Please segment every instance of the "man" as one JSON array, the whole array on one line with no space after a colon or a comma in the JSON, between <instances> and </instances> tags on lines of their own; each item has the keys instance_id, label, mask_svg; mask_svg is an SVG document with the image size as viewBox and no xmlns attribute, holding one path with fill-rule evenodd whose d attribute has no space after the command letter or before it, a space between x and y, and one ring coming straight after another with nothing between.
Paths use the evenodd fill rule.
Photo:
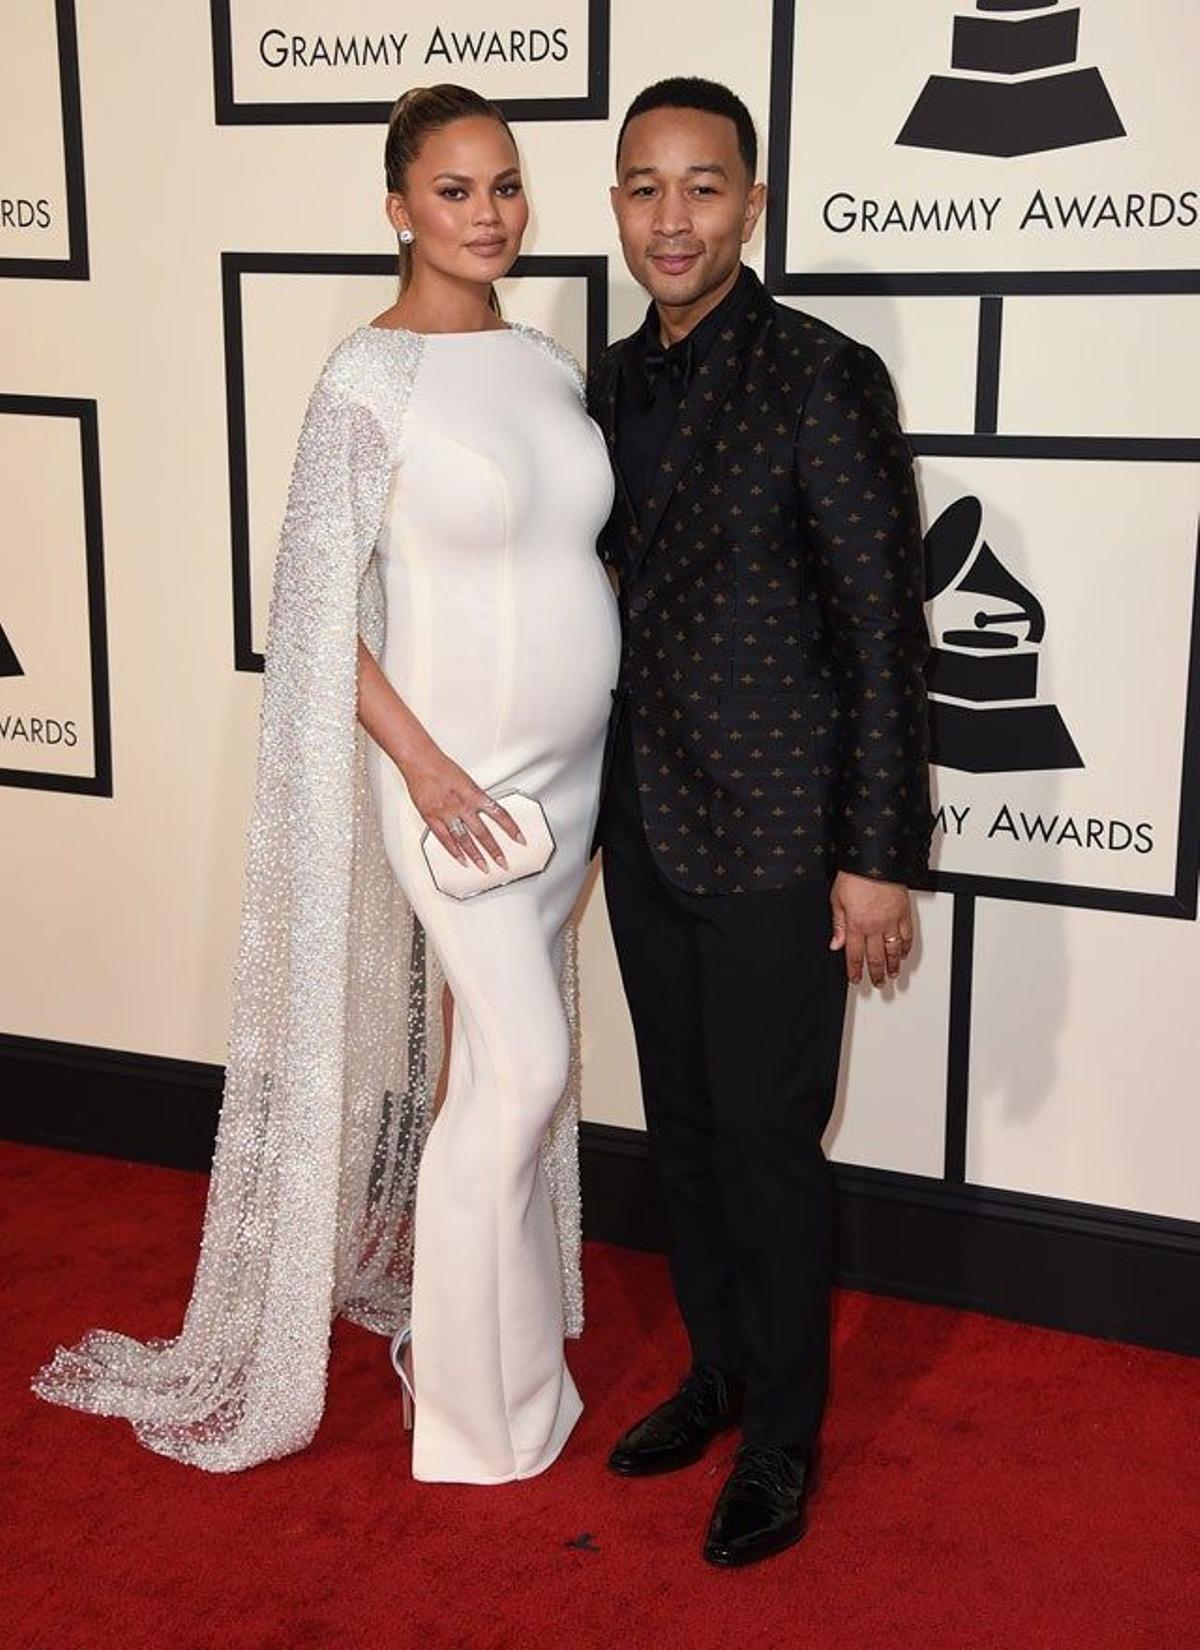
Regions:
<instances>
[{"instance_id":1,"label":"man","mask_svg":"<svg viewBox=\"0 0 1200 1650\"><path fill-rule=\"evenodd\" d=\"M707 80L664 80L635 99L621 129L612 199L627 267L653 300L642 329L604 353L592 377L591 408L611 447L619 493L600 551L618 578L625 640L599 829L607 903L636 1036L647 1123L658 1169L674 1284L692 1348L692 1369L676 1393L622 1436L608 1465L629 1477L671 1471L699 1459L712 1438L741 1419L743 1442L710 1521L704 1556L718 1565L742 1564L781 1550L800 1537L827 1381L832 1226L830 1178L821 1143L835 1095L847 982L895 978L913 942L908 887L924 878L930 834L921 538L911 461L886 370L874 354L818 320L776 304L740 259L764 206L752 119L738 97Z\"/></svg>"}]
</instances>

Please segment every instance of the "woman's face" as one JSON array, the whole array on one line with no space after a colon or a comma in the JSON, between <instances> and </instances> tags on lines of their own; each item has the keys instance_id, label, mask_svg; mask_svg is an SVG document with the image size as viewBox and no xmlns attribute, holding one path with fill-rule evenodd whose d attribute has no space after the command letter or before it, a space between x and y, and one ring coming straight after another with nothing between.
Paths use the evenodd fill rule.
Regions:
<instances>
[{"instance_id":1,"label":"woman's face","mask_svg":"<svg viewBox=\"0 0 1200 1650\"><path fill-rule=\"evenodd\" d=\"M410 227L415 237L411 248L415 271L420 264L449 278L489 284L504 275L518 256L530 212L520 176L519 159L510 135L497 119L470 115L428 134L415 160L409 165L403 193L388 195L388 217L397 231Z\"/></svg>"}]
</instances>

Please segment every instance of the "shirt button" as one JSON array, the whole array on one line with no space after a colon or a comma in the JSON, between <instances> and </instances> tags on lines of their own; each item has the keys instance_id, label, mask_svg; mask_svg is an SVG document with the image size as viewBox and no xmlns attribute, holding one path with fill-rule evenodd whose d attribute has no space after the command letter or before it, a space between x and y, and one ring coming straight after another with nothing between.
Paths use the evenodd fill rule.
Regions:
<instances>
[{"instance_id":1,"label":"shirt button","mask_svg":"<svg viewBox=\"0 0 1200 1650\"><path fill-rule=\"evenodd\" d=\"M649 604L649 598L644 594L639 594L631 598L629 606L631 613L639 615L647 611Z\"/></svg>"}]
</instances>

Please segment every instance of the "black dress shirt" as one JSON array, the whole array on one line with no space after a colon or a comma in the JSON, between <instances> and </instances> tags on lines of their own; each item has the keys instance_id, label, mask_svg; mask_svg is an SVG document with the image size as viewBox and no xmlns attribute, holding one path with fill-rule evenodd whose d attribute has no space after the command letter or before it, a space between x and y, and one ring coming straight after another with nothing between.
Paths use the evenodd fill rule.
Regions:
<instances>
[{"instance_id":1,"label":"black dress shirt","mask_svg":"<svg viewBox=\"0 0 1200 1650\"><path fill-rule=\"evenodd\" d=\"M745 294L748 271L743 267L738 279L726 296L679 341L663 347L656 304L651 303L640 331L634 336L621 376L616 417L616 461L638 519L642 518L644 501L653 495L656 472L693 373L707 358L726 319Z\"/></svg>"}]
</instances>

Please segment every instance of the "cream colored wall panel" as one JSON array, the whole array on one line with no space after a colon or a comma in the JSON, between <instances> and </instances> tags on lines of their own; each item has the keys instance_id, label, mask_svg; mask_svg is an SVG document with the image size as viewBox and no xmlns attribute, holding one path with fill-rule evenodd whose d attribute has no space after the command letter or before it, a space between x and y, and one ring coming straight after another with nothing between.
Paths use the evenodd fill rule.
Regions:
<instances>
[{"instance_id":1,"label":"cream colored wall panel","mask_svg":"<svg viewBox=\"0 0 1200 1650\"><path fill-rule=\"evenodd\" d=\"M983 900L977 906L967 1173L972 1182L1195 1220L1200 1219L1200 1084L1197 1078L1196 994L1200 973L1200 932L1195 923Z\"/></svg>"},{"instance_id":2,"label":"cream colored wall panel","mask_svg":"<svg viewBox=\"0 0 1200 1650\"><path fill-rule=\"evenodd\" d=\"M600 879L594 872L586 895L580 932L580 970L582 1013L583 1115L590 1121L633 1128L645 1127L632 1027L623 992Z\"/></svg>"},{"instance_id":3,"label":"cream colored wall panel","mask_svg":"<svg viewBox=\"0 0 1200 1650\"><path fill-rule=\"evenodd\" d=\"M560 342L582 365L587 363L587 283L583 278L532 275L525 278L498 283L498 295L505 316L512 321L538 327Z\"/></svg>"},{"instance_id":4,"label":"cream colored wall panel","mask_svg":"<svg viewBox=\"0 0 1200 1650\"><path fill-rule=\"evenodd\" d=\"M1196 434L1200 372L1200 324L1195 297L1165 294L1152 297L1136 296L1009 298L1004 305L998 428L1002 433L1075 436L1192 437Z\"/></svg>"},{"instance_id":5,"label":"cream colored wall panel","mask_svg":"<svg viewBox=\"0 0 1200 1650\"><path fill-rule=\"evenodd\" d=\"M973 877L984 893L988 878L1103 892L1112 903L1175 898L1182 871L1179 854L1186 716L1193 633L1200 470L1193 464L1114 459L1107 462L1043 456L1037 448L997 457L966 440L959 451L920 459L918 475L930 543L937 542L941 584L928 607L929 630L938 650L931 675L930 718L935 807L940 809L932 854L938 871Z\"/></svg>"},{"instance_id":6,"label":"cream colored wall panel","mask_svg":"<svg viewBox=\"0 0 1200 1650\"><path fill-rule=\"evenodd\" d=\"M94 397L98 405L112 700L114 794L111 800L3 792L0 807L24 845L20 861L4 865L0 899L23 935L20 963L11 955L0 976L6 1031L196 1059L223 1057L244 828L252 773L258 684L232 674L222 343L216 211L224 198L213 134L207 19L197 8L79 8L92 256L90 281L0 283L4 390Z\"/></svg>"},{"instance_id":7,"label":"cream colored wall panel","mask_svg":"<svg viewBox=\"0 0 1200 1650\"><path fill-rule=\"evenodd\" d=\"M277 105L317 102L359 103L394 100L399 85L454 80L506 99L583 98L587 93L589 0L526 0L518 15L508 15L491 0L427 0L398 7L386 0L359 0L332 10L323 0L292 0L282 9L277 0L224 0L229 15L234 97L236 101Z\"/></svg>"},{"instance_id":8,"label":"cream colored wall panel","mask_svg":"<svg viewBox=\"0 0 1200 1650\"><path fill-rule=\"evenodd\" d=\"M1127 0L1090 0L1074 17L1061 8L1047 60L1015 79L999 59L1028 20L983 15L937 0L855 0L799 0L778 10L795 12L792 151L786 259L789 270L850 275L871 270L902 276L984 275L994 271L1097 272L1193 268L1197 198L1190 158L1195 146L1193 0L1159 0L1133 24Z\"/></svg>"},{"instance_id":9,"label":"cream colored wall panel","mask_svg":"<svg viewBox=\"0 0 1200 1650\"><path fill-rule=\"evenodd\" d=\"M58 33L53 0L7 0L0 12L0 235L0 268L6 259L42 259L64 262L71 254L62 120Z\"/></svg>"},{"instance_id":10,"label":"cream colored wall panel","mask_svg":"<svg viewBox=\"0 0 1200 1650\"><path fill-rule=\"evenodd\" d=\"M0 411L0 767L35 780L85 780L95 772L96 758L92 705L93 657L88 592L88 561L81 462L81 428L76 418Z\"/></svg>"},{"instance_id":11,"label":"cream colored wall panel","mask_svg":"<svg viewBox=\"0 0 1200 1650\"><path fill-rule=\"evenodd\" d=\"M939 1178L943 1169L951 936L953 902L949 897L923 894L914 897L918 938L908 971L898 983L878 991L864 987L850 990L838 1100L826 1139L828 1154L837 1161Z\"/></svg>"},{"instance_id":12,"label":"cream colored wall panel","mask_svg":"<svg viewBox=\"0 0 1200 1650\"><path fill-rule=\"evenodd\" d=\"M888 367L896 389L902 425L908 432L969 432L974 426L979 301L973 297L813 296L786 299L794 307L816 315L876 350Z\"/></svg>"}]
</instances>

